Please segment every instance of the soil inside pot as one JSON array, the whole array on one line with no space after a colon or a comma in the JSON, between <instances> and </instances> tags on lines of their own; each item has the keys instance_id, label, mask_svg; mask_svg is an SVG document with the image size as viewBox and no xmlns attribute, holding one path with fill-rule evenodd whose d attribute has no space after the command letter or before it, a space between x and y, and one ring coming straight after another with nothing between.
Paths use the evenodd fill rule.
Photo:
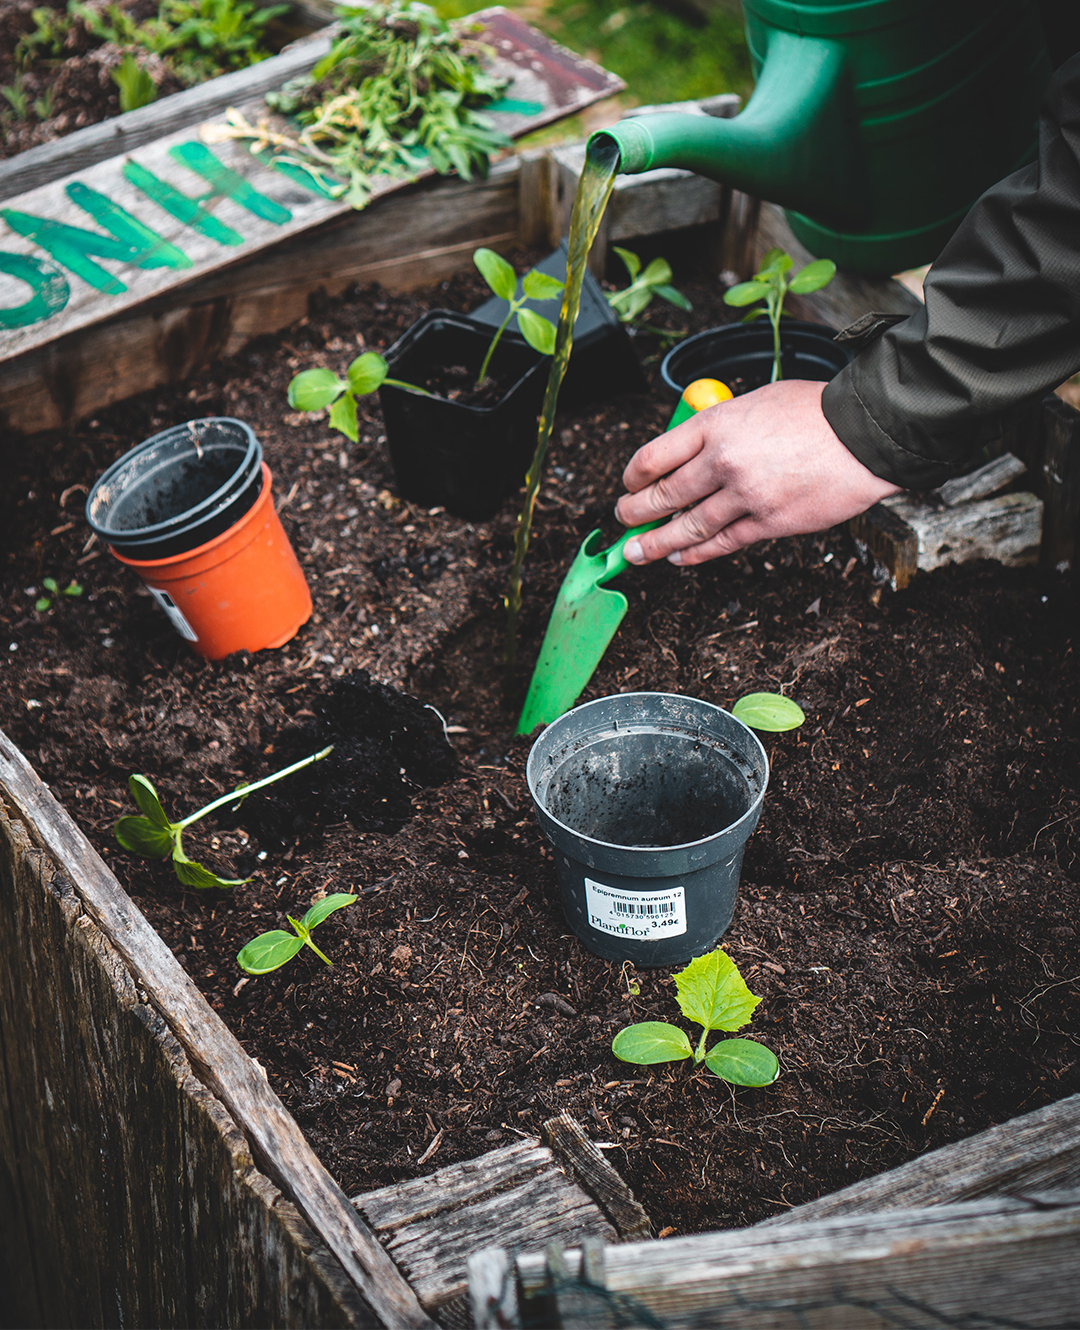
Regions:
<instances>
[{"instance_id":1,"label":"soil inside pot","mask_svg":"<svg viewBox=\"0 0 1080 1330\"><path fill-rule=\"evenodd\" d=\"M432 393L464 405L482 408L494 407L500 402L513 385L514 380L500 380L489 373L481 383L477 383L475 373L463 365L439 365L434 367L421 386Z\"/></svg>"},{"instance_id":2,"label":"soil inside pot","mask_svg":"<svg viewBox=\"0 0 1080 1330\"><path fill-rule=\"evenodd\" d=\"M745 1031L778 1052L782 1077L766 1090L734 1090L703 1072L617 1063L609 1044L623 1024L650 1019L680 1022L671 974L601 961L581 948L559 914L552 857L534 819L523 774L527 749L499 695L503 603L515 518L513 501L484 526L404 504L393 495L377 399L363 399L358 445L286 407L285 388L296 371L325 363L343 369L361 348L385 350L427 306L475 307L484 289L471 277L397 299L373 289L314 307L303 323L167 390L140 397L62 435L3 442L0 725L19 744L252 1055L350 1195L485 1152L566 1109L583 1122L662 1228L681 1232L746 1224L1079 1090L1077 924L1080 913L1080 700L1071 579L982 563L924 575L900 595L877 586L844 531L780 541L692 570L660 564L621 576L631 606L585 697L645 689L685 693L729 707L743 692L785 690L808 714L802 729L765 738L772 771L760 825L747 847L738 906L724 943L763 1002ZM213 413L246 418L261 438L284 519L311 581L316 614L287 647L210 665L191 654L134 579L92 541L80 517L85 488L124 450L168 424ZM523 686L571 554L595 525L615 536L611 510L628 457L667 423L675 400L655 383L648 393L567 412L557 422L528 558L522 631ZM189 855L249 883L228 893L182 890L167 865L132 858L111 837L131 771L146 772L176 816L334 739L334 756L245 804L235 819L200 822L184 841ZM330 891L364 893L319 929L332 969L307 952L271 976L247 980L234 963L241 945ZM728 317L715 282L683 282L695 310L672 316L695 332ZM35 611L43 577L77 578L85 593ZM378 681L439 709L457 757L451 765L439 719Z\"/></svg>"}]
</instances>

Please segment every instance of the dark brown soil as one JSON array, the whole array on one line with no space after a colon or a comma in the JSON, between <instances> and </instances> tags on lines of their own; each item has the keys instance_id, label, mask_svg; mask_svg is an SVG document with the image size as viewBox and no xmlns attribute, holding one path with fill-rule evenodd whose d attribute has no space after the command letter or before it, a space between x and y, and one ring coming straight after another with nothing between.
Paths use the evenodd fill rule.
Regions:
<instances>
[{"instance_id":1,"label":"dark brown soil","mask_svg":"<svg viewBox=\"0 0 1080 1330\"><path fill-rule=\"evenodd\" d=\"M8 97L0 97L0 160L120 114L119 91L112 72L122 63L126 49L92 35L82 23L76 22L64 36L62 59L40 49L32 53L29 61L16 55L20 41L35 30L33 11L54 9L61 16L67 7L62 3L42 5L39 0L0 0L0 85L24 96L27 112L22 115ZM136 56L155 84L159 101L186 86L162 57L142 51ZM159 7L153 0L122 0L119 6L137 23L156 16ZM276 52L295 33L279 22L267 29L267 45ZM92 7L104 9L100 2Z\"/></svg>"},{"instance_id":2,"label":"dark brown soil","mask_svg":"<svg viewBox=\"0 0 1080 1330\"><path fill-rule=\"evenodd\" d=\"M1079 1090L1080 748L1071 581L1058 575L979 564L923 576L900 595L876 585L843 531L771 544L697 570L658 566L622 576L632 607L586 694L669 689L730 706L745 691L784 689L808 714L802 730L765 738L773 770L760 826L748 848L735 919L723 942L763 1001L747 1031L779 1054L783 1074L769 1089L736 1091L705 1074L631 1068L610 1055L612 1035L633 1019L679 1020L670 973L600 962L572 938L554 899L554 871L522 778L528 743L512 737L514 714L499 700L502 602L513 531L513 503L482 527L403 504L394 495L375 398L361 403L361 443L353 446L285 405L285 384L299 368L346 365L362 348L383 349L427 306L474 307L485 293L468 279L396 300L372 290L313 310L305 322L172 390L139 398L64 436L9 442L3 456L0 723L37 767L255 1058L342 1186L351 1194L486 1151L565 1109L583 1121L665 1232L743 1225ZM190 653L133 578L90 540L80 512L86 488L113 457L164 425L215 412L248 418L262 439L283 516L311 580L317 613L287 647L208 665ZM188 834L188 851L215 869L253 880L229 893L182 890L167 865L136 860L111 839L131 771L146 772L176 816L342 732L344 705L333 689L372 699L361 669L439 709L459 761L454 771L434 725L420 745L423 773L385 755L351 801L334 757L245 805L236 825L210 819ZM597 524L612 534L619 473L634 449L662 427L674 404L659 389L568 413L558 422L527 569L522 668L532 662L556 588L577 544ZM306 950L284 971L249 981L234 964L240 946L326 892L364 893L318 930L333 969ZM692 331L725 318L716 288L690 283ZM34 611L43 577L78 578L86 593ZM353 738L373 729L356 704Z\"/></svg>"}]
</instances>

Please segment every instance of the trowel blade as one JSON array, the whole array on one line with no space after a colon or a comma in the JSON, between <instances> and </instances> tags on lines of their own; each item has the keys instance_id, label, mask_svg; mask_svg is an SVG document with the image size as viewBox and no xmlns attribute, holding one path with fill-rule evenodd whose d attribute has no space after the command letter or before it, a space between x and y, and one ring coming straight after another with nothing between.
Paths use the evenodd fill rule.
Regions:
<instances>
[{"instance_id":1,"label":"trowel blade","mask_svg":"<svg viewBox=\"0 0 1080 1330\"><path fill-rule=\"evenodd\" d=\"M517 730L521 734L529 734L537 725L548 724L573 706L595 671L627 611L628 601L621 592L595 585L578 598L559 597L552 612Z\"/></svg>"}]
</instances>

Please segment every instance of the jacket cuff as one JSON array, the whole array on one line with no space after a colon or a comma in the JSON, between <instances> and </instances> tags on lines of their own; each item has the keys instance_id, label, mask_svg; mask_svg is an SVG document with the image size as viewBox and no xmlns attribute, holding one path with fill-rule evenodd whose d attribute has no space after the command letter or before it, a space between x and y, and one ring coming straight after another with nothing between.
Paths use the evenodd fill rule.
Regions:
<instances>
[{"instance_id":1,"label":"jacket cuff","mask_svg":"<svg viewBox=\"0 0 1080 1330\"><path fill-rule=\"evenodd\" d=\"M838 438L867 469L881 478L910 490L932 489L966 469L963 461L953 464L923 457L905 448L885 431L873 416L867 403L860 397L854 381L854 365L849 365L826 386L821 399L823 414Z\"/></svg>"}]
</instances>

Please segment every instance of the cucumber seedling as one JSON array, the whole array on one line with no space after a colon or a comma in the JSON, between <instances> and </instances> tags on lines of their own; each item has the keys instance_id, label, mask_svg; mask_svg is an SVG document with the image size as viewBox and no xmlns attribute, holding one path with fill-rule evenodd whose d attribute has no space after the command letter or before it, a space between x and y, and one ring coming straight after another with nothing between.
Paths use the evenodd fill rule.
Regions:
<instances>
[{"instance_id":1,"label":"cucumber seedling","mask_svg":"<svg viewBox=\"0 0 1080 1330\"><path fill-rule=\"evenodd\" d=\"M831 281L836 271L836 265L829 259L813 260L791 277L787 275L793 265L792 257L782 250L774 247L765 254L761 267L750 281L737 284L726 291L723 298L726 304L741 307L764 301L766 308L755 310L743 318L745 322L766 314L772 327L774 355L771 382L782 379L780 323L786 294L804 295L821 289Z\"/></svg>"},{"instance_id":2,"label":"cucumber seedling","mask_svg":"<svg viewBox=\"0 0 1080 1330\"><path fill-rule=\"evenodd\" d=\"M747 1024L761 999L750 992L736 965L721 948L693 960L674 976L677 988L677 1000L684 1017L704 1027L697 1045L693 1047L684 1030L665 1022L649 1021L626 1027L616 1035L611 1048L617 1058L642 1066L691 1059L695 1068L703 1063L715 1075L732 1084L757 1087L773 1083L780 1072L777 1057L757 1041L739 1038L721 1040L706 1051L707 1036L714 1031L736 1031Z\"/></svg>"},{"instance_id":3,"label":"cucumber seedling","mask_svg":"<svg viewBox=\"0 0 1080 1330\"><path fill-rule=\"evenodd\" d=\"M199 889L226 888L242 884L251 879L223 879L187 856L182 845L183 830L228 803L237 807L250 795L326 757L333 750L330 746L254 783L244 783L178 822L169 821L151 780L141 774L132 774L127 782L133 798L143 816L124 815L115 823L114 834L121 847L143 857L161 859L171 857L175 874L182 884Z\"/></svg>"},{"instance_id":4,"label":"cucumber seedling","mask_svg":"<svg viewBox=\"0 0 1080 1330\"><path fill-rule=\"evenodd\" d=\"M295 932L291 934L283 930L272 930L260 935L245 945L237 955L237 963L245 973L255 976L273 972L292 960L306 944L328 967L332 962L311 940L311 932L333 912L355 902L356 894L338 893L324 898L311 907L299 921L287 914L287 920Z\"/></svg>"}]
</instances>

